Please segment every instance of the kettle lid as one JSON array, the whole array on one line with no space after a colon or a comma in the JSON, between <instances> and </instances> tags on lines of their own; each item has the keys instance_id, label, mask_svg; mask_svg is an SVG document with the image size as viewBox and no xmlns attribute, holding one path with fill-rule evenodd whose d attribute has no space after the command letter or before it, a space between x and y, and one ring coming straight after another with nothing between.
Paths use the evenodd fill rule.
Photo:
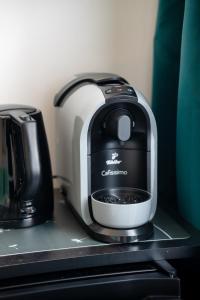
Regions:
<instances>
[{"instance_id":1,"label":"kettle lid","mask_svg":"<svg viewBox=\"0 0 200 300\"><path fill-rule=\"evenodd\" d=\"M10 111L17 110L23 111L28 114L36 112L36 108L29 106L23 105L11 104L9 105L0 105L0 116L8 116L10 115Z\"/></svg>"}]
</instances>

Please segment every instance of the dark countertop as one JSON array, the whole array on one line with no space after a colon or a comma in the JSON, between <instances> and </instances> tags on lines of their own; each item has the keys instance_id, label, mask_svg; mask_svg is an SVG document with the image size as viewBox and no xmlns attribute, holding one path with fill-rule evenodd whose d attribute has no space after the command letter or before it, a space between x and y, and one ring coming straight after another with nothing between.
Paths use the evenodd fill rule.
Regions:
<instances>
[{"instance_id":1,"label":"dark countertop","mask_svg":"<svg viewBox=\"0 0 200 300\"><path fill-rule=\"evenodd\" d=\"M68 206L66 206L63 197L56 190L55 195L55 216L53 221L49 221L44 224L25 229L7 230L0 229L0 279L6 278L44 273L79 269L92 267L151 261L166 259L179 259L200 256L200 232L182 221L177 221L162 210L158 209L154 221L154 234L150 240L128 244L104 244L90 238L72 214Z\"/></svg>"}]
</instances>

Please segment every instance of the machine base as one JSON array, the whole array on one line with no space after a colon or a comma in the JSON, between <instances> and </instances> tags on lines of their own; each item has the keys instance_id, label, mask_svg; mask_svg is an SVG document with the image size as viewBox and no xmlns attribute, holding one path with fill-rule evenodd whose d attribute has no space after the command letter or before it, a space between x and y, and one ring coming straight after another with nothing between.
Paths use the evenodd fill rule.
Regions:
<instances>
[{"instance_id":1,"label":"machine base","mask_svg":"<svg viewBox=\"0 0 200 300\"><path fill-rule=\"evenodd\" d=\"M96 223L92 223L91 225L87 226L85 224L86 229L90 235L96 239L97 240L108 243L128 243L135 242L147 239L153 234L153 224L150 222L147 223L139 227L131 229L121 229L107 228L100 225Z\"/></svg>"},{"instance_id":2,"label":"machine base","mask_svg":"<svg viewBox=\"0 0 200 300\"><path fill-rule=\"evenodd\" d=\"M5 229L14 229L30 227L41 224L47 221L47 220L51 220L53 216L51 215L43 217L36 216L28 218L20 219L14 219L10 220L0 221L0 228Z\"/></svg>"},{"instance_id":3,"label":"machine base","mask_svg":"<svg viewBox=\"0 0 200 300\"><path fill-rule=\"evenodd\" d=\"M141 241L145 240L149 238L153 235L153 224L150 222L138 227L129 229L118 229L105 227L101 225L93 220L93 223L89 225L86 224L68 200L66 190L63 185L60 190L62 195L63 195L66 203L71 210L74 215L79 221L90 236L99 241L106 243L129 243Z\"/></svg>"}]
</instances>

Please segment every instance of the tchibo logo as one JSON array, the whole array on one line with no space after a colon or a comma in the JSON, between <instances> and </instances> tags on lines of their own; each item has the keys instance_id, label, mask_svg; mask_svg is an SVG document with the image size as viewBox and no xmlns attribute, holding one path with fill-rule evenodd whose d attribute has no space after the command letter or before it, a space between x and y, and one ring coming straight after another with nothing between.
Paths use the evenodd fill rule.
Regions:
<instances>
[{"instance_id":1,"label":"tchibo logo","mask_svg":"<svg viewBox=\"0 0 200 300\"><path fill-rule=\"evenodd\" d=\"M115 159L120 155L116 152L115 152L113 153L112 154L112 159L111 160L107 160L106 163L108 165L114 165L119 164L123 161Z\"/></svg>"}]
</instances>

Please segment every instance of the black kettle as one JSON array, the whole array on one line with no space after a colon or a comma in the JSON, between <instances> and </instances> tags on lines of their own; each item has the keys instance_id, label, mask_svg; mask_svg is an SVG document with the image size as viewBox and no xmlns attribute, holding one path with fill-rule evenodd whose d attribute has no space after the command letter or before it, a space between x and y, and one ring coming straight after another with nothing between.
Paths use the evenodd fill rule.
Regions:
<instances>
[{"instance_id":1,"label":"black kettle","mask_svg":"<svg viewBox=\"0 0 200 300\"><path fill-rule=\"evenodd\" d=\"M53 213L53 191L51 165L47 140L42 115L40 111L32 107L19 105L0 105L0 228L18 228L31 226L42 223L51 218Z\"/></svg>"}]
</instances>

